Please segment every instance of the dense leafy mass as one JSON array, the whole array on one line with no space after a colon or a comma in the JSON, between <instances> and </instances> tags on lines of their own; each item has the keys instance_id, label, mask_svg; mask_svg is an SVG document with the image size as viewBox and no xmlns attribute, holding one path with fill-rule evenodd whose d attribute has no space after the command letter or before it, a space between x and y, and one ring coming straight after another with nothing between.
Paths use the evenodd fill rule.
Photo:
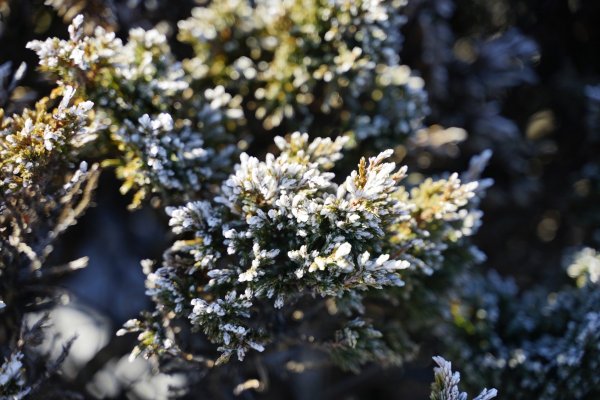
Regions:
<instances>
[{"instance_id":1,"label":"dense leafy mass","mask_svg":"<svg viewBox=\"0 0 600 400\"><path fill-rule=\"evenodd\" d=\"M281 127L287 131L302 130L317 135L330 135L334 132L351 134L359 141L374 137L379 148L400 144L422 126L427 110L427 98L422 79L412 73L409 67L400 63L399 54L403 40L400 30L406 19L401 10L405 4L404 0L382 1L278 1L260 0L252 3L244 0L226 0L193 9L191 18L179 23L179 39L193 46L195 57L185 61L184 66L201 86L223 85L227 90L243 96L245 113L259 121L267 131Z\"/></svg>"},{"instance_id":2,"label":"dense leafy mass","mask_svg":"<svg viewBox=\"0 0 600 400\"><path fill-rule=\"evenodd\" d=\"M136 207L151 194L157 194L167 203L189 199L193 194L205 189L209 184L223 178L236 150L235 143L227 128L227 123L239 120L242 116L236 100L219 86L196 93L190 87L189 80L171 52L165 35L157 30L132 29L125 44L112 33L98 26L90 37L83 32L83 16L77 16L69 28L69 40L50 38L44 41L32 41L27 46L38 53L42 70L52 72L62 83L77 87L81 98L95 101L96 120L101 129L100 145L109 147L99 155L106 158L105 165L115 165L118 176L124 180L121 190L124 194L131 189L137 190L131 206Z\"/></svg>"},{"instance_id":3,"label":"dense leafy mass","mask_svg":"<svg viewBox=\"0 0 600 400\"><path fill-rule=\"evenodd\" d=\"M426 181L409 190L402 183L407 168L396 169L395 163L386 161L393 152L386 151L368 160L362 159L358 167L340 185L333 182L334 174L328 171L340 157L345 139L317 139L310 141L307 134L294 133L287 139L277 137L278 157L270 154L262 161L243 153L234 173L223 183L219 194L211 201L192 202L182 207L167 209L173 233L190 235L187 239L176 242L165 254L162 266L148 276L148 287L162 313L188 319L193 327L205 334L221 353L218 363L228 360L233 353L242 361L249 349L263 351L266 344L278 340L273 334L271 316L278 315L290 324L326 304L334 335L314 345L333 353L345 368L356 368L365 361L398 364L406 356L379 330L386 326L368 313L363 300L374 290L386 290L392 298L412 275L431 274L442 267L444 250L452 246L469 246L463 239L473 233L479 213L470 211L478 182L461 183L456 174L444 179ZM145 331L140 334L143 352L161 351L166 341L156 333ZM284 330L279 334L302 342L297 332ZM310 324L320 324L324 314L317 312ZM140 329L140 323L133 321L127 325L134 330ZM308 336L319 335L315 326L315 331Z\"/></svg>"}]
</instances>

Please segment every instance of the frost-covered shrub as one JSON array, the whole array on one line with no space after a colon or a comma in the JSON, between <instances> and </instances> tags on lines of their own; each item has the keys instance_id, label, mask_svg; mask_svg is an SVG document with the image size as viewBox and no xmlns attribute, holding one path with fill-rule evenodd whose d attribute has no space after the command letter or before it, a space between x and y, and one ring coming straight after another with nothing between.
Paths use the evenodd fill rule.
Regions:
<instances>
[{"instance_id":1,"label":"frost-covered shrub","mask_svg":"<svg viewBox=\"0 0 600 400\"><path fill-rule=\"evenodd\" d=\"M452 248L470 248L464 238L472 234L481 214L473 209L478 182L463 183L455 173L446 179L427 180L409 189L402 183L406 170L389 161L391 149L367 160L362 159L357 169L338 184L330 170L340 158L345 138L309 140L307 134L294 133L287 139L275 138L280 155L267 154L264 162L243 153L234 173L222 184L217 197L167 209L173 233L185 235L166 252L161 266L148 274L147 287L157 305L157 313L147 320L127 322L125 331L140 331L138 348L134 354L179 353L177 337L169 327L169 320L181 319L215 345L220 356L215 363L224 363L234 354L241 362L248 351L276 350L282 343L311 347L329 354L342 367L356 369L363 363L399 364L416 350L403 341L405 334L401 326L386 319L395 301L411 302L409 288L419 284L419 277L433 274L444 267L444 253Z\"/></svg>"},{"instance_id":2,"label":"frost-covered shrub","mask_svg":"<svg viewBox=\"0 0 600 400\"><path fill-rule=\"evenodd\" d=\"M26 373L24 359L29 347L40 343L41 323L30 329L24 329L24 313L43 309L53 303L60 294L52 284L52 280L72 270L84 267L87 263L87 258L82 258L63 265L48 265L47 259L52 250L56 238L77 220L89 205L91 193L95 187L98 176L97 164L90 166L79 159L78 150L91 136L87 115L92 105L90 101L73 104L74 88L67 86L61 89L62 99L55 109L50 99L44 99L38 102L33 110L25 110L21 115L5 116L4 111L0 110L0 358L0 398L20 399L29 394L57 368L49 361L40 371L35 369Z\"/></svg>"},{"instance_id":3,"label":"frost-covered shrub","mask_svg":"<svg viewBox=\"0 0 600 400\"><path fill-rule=\"evenodd\" d=\"M42 70L53 72L63 83L77 87L80 97L95 102L96 122L107 135L102 135L95 148L105 146L100 156L107 159L104 164L116 166L117 175L124 180L121 190L124 194L133 188L136 192L131 206L137 207L143 199L152 194L157 194L167 203L189 199L213 182L222 179L232 164L232 155L236 152L235 142L227 126L232 129L233 120L240 124L241 111L236 105L238 101L224 91L222 86L207 89L197 93L193 91L181 65L172 54L165 35L157 30L132 29L125 44L111 32L97 26L92 36L86 36L82 30L83 18L78 16L69 28L69 40L50 39L30 42L27 46L37 52Z\"/></svg>"},{"instance_id":4,"label":"frost-covered shrub","mask_svg":"<svg viewBox=\"0 0 600 400\"><path fill-rule=\"evenodd\" d=\"M479 227L478 193L485 185L476 182L490 152L476 158L467 174L427 178L422 170L408 176L392 162L402 157L424 168L447 169L412 144L432 146L466 139L463 129L422 128L428 109L424 81L432 96L431 122L469 127L468 153L493 145L512 174L523 170L524 156L511 150L524 147L515 123L502 116L502 96L508 89L535 80L531 67L538 48L518 30L476 27L461 33L453 21L459 0L323 1L228 0L205 2L179 25L179 38L192 56L181 62L170 47L170 29L132 29L123 41L97 23L115 26L121 3L92 0L46 1L68 19L80 8L88 14L86 30L81 17L75 17L66 40L33 41L28 46L39 54L42 69L56 79L66 99L50 113L47 102L3 122L0 140L2 264L0 271L0 395L24 396L37 387L36 372L27 362L27 337L21 323L30 297L50 303L52 291L18 293L14 287L84 265L83 259L56 269L46 266L51 243L86 207L97 176L97 166L87 169L84 158L115 167L124 192L134 191L133 208L152 197L166 206L173 234L181 236L165 253L161 263L143 262L148 292L156 307L123 327L139 334L134 356L168 355L210 367L229 361L205 387L210 399L250 371L263 374L264 365L295 373L328 359L354 372L367 363L384 366L400 364L414 356L440 323L455 275L485 257L468 241ZM493 383L514 396L596 396L593 372L596 366L598 256L589 249L567 271L581 285L550 295L540 290L514 304L517 291L510 285L465 279L450 307L455 326L446 337L472 386ZM448 362L438 357L432 399L466 399ZM366 154L352 173L339 162L345 145L358 143L349 157ZM171 7L171 1L127 1L127 7ZM590 132L594 127L598 94L589 86ZM422 45L416 55L405 51L402 31ZM7 66L0 67L0 83L11 90L15 86ZM263 387L262 377L237 386L234 391ZM122 27L152 25L132 16ZM210 369L194 369L193 379L204 379ZM277 137L270 148L271 137L299 130L311 133ZM484 391L476 399L492 399L496 392ZM406 65L423 69L423 80ZM395 148L384 152L373 156L372 149ZM2 106L11 97L1 92ZM493 8L480 0L477 8ZM491 315L511 315L498 321Z\"/></svg>"},{"instance_id":5,"label":"frost-covered shrub","mask_svg":"<svg viewBox=\"0 0 600 400\"><path fill-rule=\"evenodd\" d=\"M462 291L453 301L451 311L454 327L450 334L445 336L455 360L465 364L466 380L471 385L489 384L498 386L507 398L591 399L600 396L600 378L597 373L600 367L600 290L598 278L598 268L600 258L594 250L586 249L577 255L568 269L569 276L577 277L577 287L568 287L555 292L539 289L526 292L519 296L517 287L512 280L500 278L496 273L484 278L467 280Z\"/></svg>"},{"instance_id":6,"label":"frost-covered shrub","mask_svg":"<svg viewBox=\"0 0 600 400\"><path fill-rule=\"evenodd\" d=\"M464 238L475 233L481 214L476 208L477 171L463 184L456 174L441 179L401 184L406 168L395 171L391 149L366 160L340 184L331 171L349 137L309 139L307 133L275 138L281 155L268 154L264 163L244 153L234 171L229 160L236 150L234 143L244 135L241 106L247 111L254 95L241 86L256 84L230 76L212 76L203 74L219 57L203 59L199 51L183 68L171 52L165 35L157 30L132 29L126 42L98 26L90 37L84 34L82 16L76 17L69 28L69 40L50 39L30 42L28 46L39 54L41 69L59 78L61 87L71 96L77 87L78 100L93 99L93 130L84 137L95 144L78 150L117 167L117 173L124 181L121 191L137 190L132 205L137 207L148 194L159 194L167 205L193 199L182 207L167 207L173 232L185 236L165 252L163 263L155 271L150 262L144 263L149 293L157 304L156 310L126 324L125 331L142 331L134 354L170 354L194 359L194 345L180 341L181 326L201 333L200 337L216 346L198 352L211 366L214 353L220 354L215 363L221 364L235 354L240 361L250 349L276 351L280 344L311 347L330 356L341 367L356 370L364 363L398 364L415 354L417 347L393 309L399 302L410 305L412 293L428 293L427 276L451 273L445 256L452 253L459 269L478 253ZM285 64L301 57L304 61L292 68L306 87L285 89L312 99L297 110L283 98L279 99L298 126L310 126L314 114L331 122L315 132L332 136L334 126L362 141L372 134L358 128L361 123L393 144L422 125L425 95L420 83L398 59L401 39L397 30L402 20L395 3L311 3L308 12L292 2L285 2L262 22L288 42L290 31L280 25L285 22L298 27L296 43L280 54L281 45L265 47L270 65L260 56L255 60L263 69L257 90L269 88L277 74L288 73ZM181 25L181 38L198 46L191 32L203 25L198 11ZM239 2L240 9L227 12L253 12L254 23L262 20L267 3L253 6ZM273 114L263 116L268 129L279 125L277 105ZM266 33L252 30L240 34L247 39ZM310 32L315 16L322 21L314 25L324 32ZM216 2L209 7L223 7L227 4Z\"/></svg>"},{"instance_id":7,"label":"frost-covered shrub","mask_svg":"<svg viewBox=\"0 0 600 400\"><path fill-rule=\"evenodd\" d=\"M349 132L359 141L375 137L380 148L399 144L421 126L427 111L426 96L421 78L412 74L410 68L400 63L399 54L403 40L400 29L406 18L399 12L405 4L404 0L384 1L268 1L227 0L212 2L207 6L195 8L190 19L179 22L179 39L193 46L195 57L185 60L184 66L201 87L223 85L229 92L243 95L246 115L260 121L264 129L287 133L296 130L305 130L316 136L329 136Z\"/></svg>"}]
</instances>

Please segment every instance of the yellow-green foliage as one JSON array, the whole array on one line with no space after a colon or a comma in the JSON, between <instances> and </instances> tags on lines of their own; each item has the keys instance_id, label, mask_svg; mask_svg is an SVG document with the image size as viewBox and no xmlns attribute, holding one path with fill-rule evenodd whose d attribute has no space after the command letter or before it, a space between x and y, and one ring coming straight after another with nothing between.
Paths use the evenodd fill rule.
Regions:
<instances>
[{"instance_id":1,"label":"yellow-green foliage","mask_svg":"<svg viewBox=\"0 0 600 400\"><path fill-rule=\"evenodd\" d=\"M121 192L136 191L131 207L138 207L143 199L153 194L167 203L192 199L212 183L226 176L225 172L232 163L231 157L236 151L234 139L229 131L242 125L241 112L236 104L240 101L233 98L220 87L210 88L195 92L189 85L187 76L171 52L164 34L155 29L147 30L137 28L130 31L128 41L124 43L112 33L98 26L89 37L83 33L83 17L77 16L69 28L69 40L53 38L42 41L32 41L27 45L39 55L41 69L59 77L63 83L77 87L80 98L95 101L96 121L100 133L95 156L104 159L106 166L115 166L117 174L123 181Z\"/></svg>"},{"instance_id":2,"label":"yellow-green foliage","mask_svg":"<svg viewBox=\"0 0 600 400\"><path fill-rule=\"evenodd\" d=\"M192 17L179 23L179 39L194 46L195 57L185 61L184 66L194 79L205 85L223 85L227 90L243 95L245 112L260 121L266 130L282 127L285 133L298 129L306 130L314 135L329 135L349 132L359 140L380 136L379 147L397 144L420 127L426 111L426 96L421 79L412 75L409 68L401 64L398 55L403 40L399 30L405 20L400 11L405 1L354 1L340 0L268 1L227 0L214 2L194 10Z\"/></svg>"}]
</instances>

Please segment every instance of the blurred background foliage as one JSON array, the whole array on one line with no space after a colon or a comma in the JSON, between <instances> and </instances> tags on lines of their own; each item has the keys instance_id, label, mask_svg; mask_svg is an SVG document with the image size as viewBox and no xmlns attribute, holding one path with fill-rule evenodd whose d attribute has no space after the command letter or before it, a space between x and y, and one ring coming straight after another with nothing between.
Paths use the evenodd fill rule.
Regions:
<instances>
[{"instance_id":1,"label":"blurred background foliage","mask_svg":"<svg viewBox=\"0 0 600 400\"><path fill-rule=\"evenodd\" d=\"M423 144L417 154L406 147L404 162L423 174L466 169L470 158L488 147L494 154L484 175L495 182L482 204L485 221L474 241L488 258L483 267L515 278L520 290L540 285L557 290L566 280L563 258L582 246L600 247L600 25L600 2L591 0L411 0L403 11L407 19L401 29L404 40L399 59L423 77L429 97L430 112L426 125L437 124L415 136ZM110 174L102 174L92 207L76 226L62 237L52 256L58 263L89 255L90 265L64 282L74 301L51 312L55 333L64 339L77 330L80 334L58 380L64 380L66 386L99 398L165 398L168 385L180 385L177 375L163 375L151 379L152 366L139 359L132 367L125 362L134 338L112 336L118 326L148 306L139 261L144 258L157 259L172 240L166 230L166 216L148 206L132 212L126 210L131 199L119 195L119 182ZM66 25L76 14L83 13L89 27L101 25L125 38L130 28L161 26L168 33L173 51L180 60L193 54L191 47L176 40L176 22L188 17L198 2L190 0L0 0L0 65L9 62L13 73L23 61L29 67L9 99L0 99L2 107L8 105L7 113L17 112L51 91L51 85L36 69L37 55L24 48L29 40L66 36ZM357 375L318 370L295 375L290 384L271 381L271 385L298 399L316 398L315 390L326 388L317 398L352 399L426 398L430 377L428 356L441 346L432 342L424 357L402 368L383 371L375 365ZM265 142L257 141L254 150L259 152ZM467 132L444 129L440 126L462 128Z\"/></svg>"}]
</instances>

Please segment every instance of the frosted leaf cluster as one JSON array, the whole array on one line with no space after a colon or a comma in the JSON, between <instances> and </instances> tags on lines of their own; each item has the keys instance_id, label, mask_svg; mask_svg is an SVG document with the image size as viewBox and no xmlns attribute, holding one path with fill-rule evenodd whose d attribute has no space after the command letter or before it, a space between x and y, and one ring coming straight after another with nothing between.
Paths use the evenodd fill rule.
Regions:
<instances>
[{"instance_id":1,"label":"frosted leaf cluster","mask_svg":"<svg viewBox=\"0 0 600 400\"><path fill-rule=\"evenodd\" d=\"M380 148L397 144L420 127L427 112L427 98L422 79L414 75L408 66L400 64L399 55L403 40L400 30L406 19L400 12L406 1L337 1L312 0L306 1L228 0L214 2L193 10L192 17L179 23L179 39L193 46L196 56L185 61L184 66L195 79L207 85L224 85L230 92L242 94L246 99L245 112L261 122L265 129L306 130L315 135L330 136L334 133L352 133L358 141L374 137Z\"/></svg>"},{"instance_id":2,"label":"frosted leaf cluster","mask_svg":"<svg viewBox=\"0 0 600 400\"><path fill-rule=\"evenodd\" d=\"M531 290L519 296L515 283L491 274L488 278L472 279L463 285L461 295L454 299L451 311L454 327L450 335L445 336L455 360L464 363L467 374L467 382L473 385L483 383L500 386L507 397L590 399L600 395L600 377L595 373L600 367L600 292L597 281L578 281L582 286L565 288L556 292L539 289ZM568 271L581 271L592 270L597 259L590 249L585 249L575 257ZM576 277L584 275L572 274Z\"/></svg>"},{"instance_id":3,"label":"frosted leaf cluster","mask_svg":"<svg viewBox=\"0 0 600 400\"><path fill-rule=\"evenodd\" d=\"M138 206L145 197L155 194L167 202L188 199L188 194L200 192L209 182L222 179L233 163L232 158L236 148L227 124L236 121L241 124L242 113L238 106L239 100L226 93L222 86L209 87L195 93L181 65L171 52L165 34L156 29L145 30L137 28L131 30L126 43L98 26L90 37L83 33L83 19L78 15L69 27L69 40L53 38L42 41L32 41L27 46L38 54L42 69L57 75L62 82L78 87L82 97L92 99L96 105L96 120L104 133L99 140L103 158L112 158L106 164L116 166L117 175L123 179L122 192L137 190L132 206Z\"/></svg>"},{"instance_id":4,"label":"frosted leaf cluster","mask_svg":"<svg viewBox=\"0 0 600 400\"><path fill-rule=\"evenodd\" d=\"M430 398L432 400L468 400L468 394L460 391L458 386L460 382L460 372L452 372L452 364L441 357L437 356L432 358L438 366L434 370L434 377L435 381L432 385L432 392ZM474 400L489 400L495 398L497 395L497 389L486 390L485 388Z\"/></svg>"},{"instance_id":5,"label":"frosted leaf cluster","mask_svg":"<svg viewBox=\"0 0 600 400\"><path fill-rule=\"evenodd\" d=\"M87 100L71 106L74 93L74 87L66 86L63 91L63 98L54 114L47 113L45 109L47 101L43 101L38 104L36 110L27 110L22 114L7 118L1 113L0 135L0 189L8 194L30 186L36 184L36 178L40 179L46 168L52 165L52 158L73 158L75 148L86 142L92 133L89 128L87 115L94 103Z\"/></svg>"},{"instance_id":6,"label":"frosted leaf cluster","mask_svg":"<svg viewBox=\"0 0 600 400\"><path fill-rule=\"evenodd\" d=\"M593 284L600 283L600 254L593 249L589 248L582 249L584 250L579 251L567 270L569 277L575 279L578 286L581 287L587 284Z\"/></svg>"},{"instance_id":7,"label":"frosted leaf cluster","mask_svg":"<svg viewBox=\"0 0 600 400\"><path fill-rule=\"evenodd\" d=\"M241 360L250 349L261 351L276 339L271 320L275 317L292 320L316 305L328 303L331 336L317 344L321 349L335 354L334 359L344 359L346 367L374 360L384 363L399 363L405 355L376 326L375 318L367 314L364 303L372 291L388 290L392 297L395 290L401 290L412 276L429 274L443 267L443 252L450 247L464 247L459 222L475 201L477 182L462 184L456 175L435 181L427 181L408 192L402 183L407 170L388 160L393 152L389 150L368 159L362 159L357 168L338 184L330 170L340 158L346 138L318 138L310 141L308 135L297 133L275 140L280 155L267 154L264 162L244 153L235 169L212 200L191 202L182 207L167 208L173 232L184 236L165 253L162 266L148 274L147 286L161 314L188 320L192 328L203 333L221 354L218 362L224 362L234 354ZM158 333L142 332L141 337L154 337L153 342L145 348L142 340L138 352L161 352ZM290 329L279 334L310 346L305 337ZM145 330L142 322L131 322L132 330ZM350 354L340 354L341 350L351 353L359 360L349 361Z\"/></svg>"},{"instance_id":8,"label":"frosted leaf cluster","mask_svg":"<svg viewBox=\"0 0 600 400\"><path fill-rule=\"evenodd\" d=\"M23 354L19 352L13 354L0 365L0 398L6 399L17 400L23 399L30 393L31 389L27 384L24 375Z\"/></svg>"}]
</instances>

